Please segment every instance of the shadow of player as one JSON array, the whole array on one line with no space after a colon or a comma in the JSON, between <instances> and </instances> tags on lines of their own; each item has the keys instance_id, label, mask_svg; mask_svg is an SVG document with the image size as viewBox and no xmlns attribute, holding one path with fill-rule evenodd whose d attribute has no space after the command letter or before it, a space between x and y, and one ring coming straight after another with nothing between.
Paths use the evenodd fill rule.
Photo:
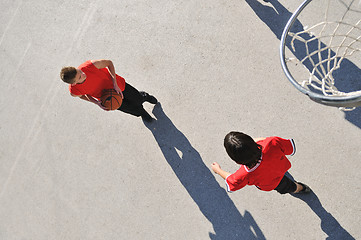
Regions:
<instances>
[{"instance_id":1,"label":"shadow of player","mask_svg":"<svg viewBox=\"0 0 361 240\"><path fill-rule=\"evenodd\" d=\"M294 197L299 199L305 202L320 219L321 221L321 229L328 235L327 239L344 239L342 240L356 239L350 235L339 223L330 213L325 210L316 194L313 191L309 194L297 195L293 195Z\"/></svg>"},{"instance_id":2,"label":"shadow of player","mask_svg":"<svg viewBox=\"0 0 361 240\"><path fill-rule=\"evenodd\" d=\"M214 176L209 169L204 163L199 153L193 148L191 144L181 131L180 132L163 111L160 102L153 108L153 113L156 118L153 122L149 123L144 122L147 128L151 131L163 154L165 159L176 175L190 196L197 205L204 216L212 223L215 234L209 233L210 239L265 239L264 235L249 212L245 211L244 215L242 216L224 189L220 187Z\"/></svg>"},{"instance_id":3,"label":"shadow of player","mask_svg":"<svg viewBox=\"0 0 361 240\"><path fill-rule=\"evenodd\" d=\"M247 4L252 8L255 13L270 29L276 36L280 40L285 26L292 14L281 4L277 0L273 0L264 5L264 4L256 0L246 0ZM340 68L333 73L333 77L335 78L335 85L339 90L347 92L357 90L361 90L361 81L359 81L359 76L361 76L361 69L347 59L344 59L341 64ZM299 41L294 41L295 49L297 51L293 51L291 45L290 38L286 38L286 46L295 56L298 60L302 60L306 56L305 45ZM353 112L345 112L345 118L358 127L361 128L361 122L360 111L361 107L359 107ZM319 45L324 48L324 43L315 40L310 42L308 46L311 51L318 49ZM294 32L302 31L304 28L301 22L297 19L295 22L291 31ZM302 63L311 72L313 68L313 65L308 59ZM309 40L311 38L307 33L300 35L305 39ZM312 58L315 63L319 62L318 56L316 55ZM325 59L328 52L324 50L321 54ZM335 56L335 53L331 51L331 56ZM281 67L280 63L278 67Z\"/></svg>"},{"instance_id":4,"label":"shadow of player","mask_svg":"<svg viewBox=\"0 0 361 240\"><path fill-rule=\"evenodd\" d=\"M356 239L350 235L339 223L330 213L325 210L316 194L312 191L311 193L307 194L291 194L292 196L301 200L305 202L318 217L320 218L321 222L321 229L328 235L327 239L340 239L347 240ZM293 179L292 175L287 172L287 176L291 179Z\"/></svg>"}]
</instances>

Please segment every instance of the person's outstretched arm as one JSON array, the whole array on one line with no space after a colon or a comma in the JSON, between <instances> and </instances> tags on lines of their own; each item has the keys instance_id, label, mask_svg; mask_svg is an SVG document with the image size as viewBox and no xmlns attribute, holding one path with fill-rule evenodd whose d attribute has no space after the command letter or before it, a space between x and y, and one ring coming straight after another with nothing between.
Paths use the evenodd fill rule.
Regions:
<instances>
[{"instance_id":1,"label":"person's outstretched arm","mask_svg":"<svg viewBox=\"0 0 361 240\"><path fill-rule=\"evenodd\" d=\"M220 165L216 162L215 162L213 163L212 164L212 169L215 173L219 175L224 179L225 179L230 175L232 174L221 169Z\"/></svg>"}]
</instances>

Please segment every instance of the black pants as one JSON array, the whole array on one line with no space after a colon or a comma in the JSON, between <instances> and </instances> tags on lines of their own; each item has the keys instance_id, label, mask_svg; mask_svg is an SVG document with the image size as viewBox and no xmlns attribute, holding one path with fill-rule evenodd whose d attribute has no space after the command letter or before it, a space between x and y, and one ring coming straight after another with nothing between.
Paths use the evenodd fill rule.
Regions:
<instances>
[{"instance_id":1,"label":"black pants","mask_svg":"<svg viewBox=\"0 0 361 240\"><path fill-rule=\"evenodd\" d=\"M122 104L118 110L138 117L142 115L146 112L142 104L144 103L145 99L145 94L147 93L141 92L140 92L135 88L129 84L127 83L126 83L124 91L122 92L124 97Z\"/></svg>"},{"instance_id":2,"label":"black pants","mask_svg":"<svg viewBox=\"0 0 361 240\"><path fill-rule=\"evenodd\" d=\"M286 176L283 176L282 180L281 181L277 187L274 189L281 194L292 193L297 190L297 186L294 181L290 179Z\"/></svg>"}]
</instances>

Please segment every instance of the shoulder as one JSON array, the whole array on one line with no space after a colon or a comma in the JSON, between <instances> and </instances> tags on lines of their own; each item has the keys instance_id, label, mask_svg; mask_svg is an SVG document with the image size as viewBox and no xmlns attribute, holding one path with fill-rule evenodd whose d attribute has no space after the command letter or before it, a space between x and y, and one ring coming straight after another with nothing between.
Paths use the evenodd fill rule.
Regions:
<instances>
[{"instance_id":1,"label":"shoulder","mask_svg":"<svg viewBox=\"0 0 361 240\"><path fill-rule=\"evenodd\" d=\"M293 139L287 139L279 137L273 136L275 137L270 137L268 145L270 149L278 149L287 155L294 155L296 149L295 144Z\"/></svg>"},{"instance_id":2,"label":"shoulder","mask_svg":"<svg viewBox=\"0 0 361 240\"><path fill-rule=\"evenodd\" d=\"M86 69L90 69L95 67L92 61L93 60L88 60L86 61L77 67L82 70Z\"/></svg>"},{"instance_id":3,"label":"shoulder","mask_svg":"<svg viewBox=\"0 0 361 240\"><path fill-rule=\"evenodd\" d=\"M261 141L259 142L263 142L267 144L276 145L283 143L281 142L289 141L289 139L285 139L277 136L272 136L268 137L264 139Z\"/></svg>"},{"instance_id":4,"label":"shoulder","mask_svg":"<svg viewBox=\"0 0 361 240\"><path fill-rule=\"evenodd\" d=\"M288 144L293 142L293 139L287 139L275 136L274 137L270 137L270 142L274 145L279 145Z\"/></svg>"},{"instance_id":5,"label":"shoulder","mask_svg":"<svg viewBox=\"0 0 361 240\"><path fill-rule=\"evenodd\" d=\"M96 60L91 60L91 63L98 69L102 69L108 67L114 67L114 66L111 60L103 59L100 59Z\"/></svg>"},{"instance_id":6,"label":"shoulder","mask_svg":"<svg viewBox=\"0 0 361 240\"><path fill-rule=\"evenodd\" d=\"M270 136L272 137L266 137L266 138L256 143L262 146L262 152L265 153L270 153L268 152L273 151L278 148L279 148L279 141L278 137L274 136Z\"/></svg>"}]
</instances>

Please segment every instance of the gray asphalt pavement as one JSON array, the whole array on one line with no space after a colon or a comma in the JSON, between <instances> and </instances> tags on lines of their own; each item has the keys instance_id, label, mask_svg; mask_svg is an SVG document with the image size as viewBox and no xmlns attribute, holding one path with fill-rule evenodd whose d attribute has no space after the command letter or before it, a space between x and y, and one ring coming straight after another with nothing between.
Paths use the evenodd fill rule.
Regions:
<instances>
[{"instance_id":1,"label":"gray asphalt pavement","mask_svg":"<svg viewBox=\"0 0 361 240\"><path fill-rule=\"evenodd\" d=\"M361 239L361 189L359 185L361 164L361 107L350 113L314 103L300 93L289 83L281 69L278 52L281 32L290 15L302 1L296 0L266 2L253 0L210 0L206 1L186 0L60 1L16 1L2 0L0 4L0 79L2 92L0 99L0 240L31 239L195 239L275 239ZM223 179L213 174L209 166L216 160L226 171L235 172L238 167L227 156L223 146L223 138L231 130L243 131L254 137L278 136L295 139L297 154L290 159L293 165L289 173L297 180L306 183L313 189L313 193L303 197L282 196L276 192L262 192L254 187L247 187L231 194L226 192ZM94 105L70 96L67 85L60 80L59 71L64 66L78 66L87 59L111 59L118 74L135 87L155 95L160 103L155 106L145 103L145 108L158 120L145 125L142 120L118 111L106 112Z\"/></svg>"}]
</instances>

